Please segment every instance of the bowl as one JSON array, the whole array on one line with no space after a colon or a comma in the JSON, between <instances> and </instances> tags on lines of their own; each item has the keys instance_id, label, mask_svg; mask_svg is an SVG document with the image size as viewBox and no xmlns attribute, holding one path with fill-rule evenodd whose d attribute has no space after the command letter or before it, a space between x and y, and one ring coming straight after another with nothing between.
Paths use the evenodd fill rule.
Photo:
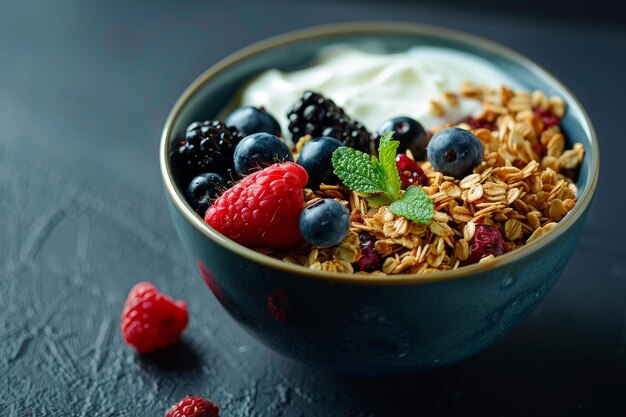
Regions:
<instances>
[{"instance_id":1,"label":"bowl","mask_svg":"<svg viewBox=\"0 0 626 417\"><path fill-rule=\"evenodd\" d=\"M363 22L316 27L285 34L250 46L220 61L197 78L183 93L174 106L165 124L160 147L160 168L173 223L186 252L208 286L220 303L243 327L276 351L305 363L340 373L370 376L419 372L458 362L482 350L514 328L546 296L566 267L584 227L598 178L599 150L593 127L580 103L564 85L542 68L516 52L491 41L470 34L433 26L395 22ZM246 81L268 68L291 70L305 67L322 47L338 43L365 45L374 41L392 53L423 44L459 49L485 58L506 71L530 91L537 89L563 97L568 109L561 124L568 137L582 143L586 151L577 181L578 201L573 210L551 231L528 245L498 257L486 265L478 264L428 275L374 276L314 271L274 259L237 244L209 227L189 206L176 182L181 173L174 172L168 161L170 145L192 121L216 118Z\"/></svg>"}]
</instances>

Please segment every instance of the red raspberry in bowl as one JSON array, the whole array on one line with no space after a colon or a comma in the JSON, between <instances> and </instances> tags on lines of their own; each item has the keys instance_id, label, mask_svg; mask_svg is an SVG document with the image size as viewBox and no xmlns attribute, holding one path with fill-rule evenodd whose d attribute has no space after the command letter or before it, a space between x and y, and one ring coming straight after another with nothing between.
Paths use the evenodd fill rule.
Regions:
<instances>
[{"instance_id":1,"label":"red raspberry in bowl","mask_svg":"<svg viewBox=\"0 0 626 417\"><path fill-rule=\"evenodd\" d=\"M479 262L482 258L490 255L498 256L502 254L506 251L504 240L501 233L495 226L487 225L477 225L474 235L470 243L470 255L463 265L471 264Z\"/></svg>"},{"instance_id":2,"label":"red raspberry in bowl","mask_svg":"<svg viewBox=\"0 0 626 417\"><path fill-rule=\"evenodd\" d=\"M248 247L291 248L302 241L299 225L299 217L304 205L303 189L309 178L304 168L292 162L286 162L273 165L249 175L222 194L206 212L205 221L216 230L240 244Z\"/></svg>"},{"instance_id":3,"label":"red raspberry in bowl","mask_svg":"<svg viewBox=\"0 0 626 417\"><path fill-rule=\"evenodd\" d=\"M396 165L402 184L402 188L405 189L412 185L422 185L426 179L426 177L423 171L419 165L405 154L398 154L396 157Z\"/></svg>"},{"instance_id":4,"label":"red raspberry in bowl","mask_svg":"<svg viewBox=\"0 0 626 417\"><path fill-rule=\"evenodd\" d=\"M164 417L218 417L220 410L218 406L211 401L201 397L195 396L189 396L184 398L177 403L171 406L166 412Z\"/></svg>"},{"instance_id":5,"label":"red raspberry in bowl","mask_svg":"<svg viewBox=\"0 0 626 417\"><path fill-rule=\"evenodd\" d=\"M169 346L179 340L181 334L188 322L187 304L183 301L176 301L167 295L162 293L152 284L148 282L140 282L133 287L129 293L123 309L121 325L121 331L125 342L142 353L146 353Z\"/></svg>"}]
</instances>

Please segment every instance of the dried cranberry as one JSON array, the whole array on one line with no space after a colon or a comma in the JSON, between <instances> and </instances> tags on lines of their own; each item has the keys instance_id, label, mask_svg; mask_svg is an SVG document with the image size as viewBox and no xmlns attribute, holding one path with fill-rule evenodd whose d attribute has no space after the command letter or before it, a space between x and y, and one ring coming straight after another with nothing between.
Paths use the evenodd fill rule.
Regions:
<instances>
[{"instance_id":1,"label":"dried cranberry","mask_svg":"<svg viewBox=\"0 0 626 417\"><path fill-rule=\"evenodd\" d=\"M540 106L533 109L534 113L540 116L541 116L543 124L546 129L553 126L559 126L560 124L560 120L555 116L550 113L551 112L541 110Z\"/></svg>"},{"instance_id":2,"label":"dried cranberry","mask_svg":"<svg viewBox=\"0 0 626 417\"><path fill-rule=\"evenodd\" d=\"M494 131L498 128L492 123L487 122L487 121L475 119L474 117L470 116L469 116L464 119L464 122L468 124L472 129L476 129L483 128Z\"/></svg>"},{"instance_id":3,"label":"dried cranberry","mask_svg":"<svg viewBox=\"0 0 626 417\"><path fill-rule=\"evenodd\" d=\"M470 254L468 258L464 263L465 265L479 262L481 258L485 257L491 254L495 256L499 256L505 252L505 242L500 232L496 227L488 225L477 225L474 235L470 243Z\"/></svg>"},{"instance_id":4,"label":"dried cranberry","mask_svg":"<svg viewBox=\"0 0 626 417\"><path fill-rule=\"evenodd\" d=\"M363 271L370 272L375 270L380 267L380 257L378 252L375 248L374 242L375 242L374 238L369 234L364 232L359 235L360 245L362 256L357 262L358 270Z\"/></svg>"},{"instance_id":5,"label":"dried cranberry","mask_svg":"<svg viewBox=\"0 0 626 417\"><path fill-rule=\"evenodd\" d=\"M424 173L420 166L414 161L404 154L398 154L396 157L396 165L402 184L402 188L405 189L412 185L419 185L423 184L426 178Z\"/></svg>"}]
</instances>

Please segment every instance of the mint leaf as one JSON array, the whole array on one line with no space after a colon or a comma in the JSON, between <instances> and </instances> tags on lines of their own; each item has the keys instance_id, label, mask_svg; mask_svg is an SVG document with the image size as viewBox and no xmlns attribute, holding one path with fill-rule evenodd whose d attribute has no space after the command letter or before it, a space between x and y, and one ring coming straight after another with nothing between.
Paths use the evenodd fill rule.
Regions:
<instances>
[{"instance_id":1,"label":"mint leaf","mask_svg":"<svg viewBox=\"0 0 626 417\"><path fill-rule=\"evenodd\" d=\"M395 132L388 132L382 135L379 144L379 154L380 160L375 157L348 147L340 147L333 152L332 161L334 172L342 181L345 186L358 193L365 194L369 204L374 208L390 204L397 200L400 196L401 181L396 165L396 152L400 143L391 139Z\"/></svg>"},{"instance_id":2,"label":"mint leaf","mask_svg":"<svg viewBox=\"0 0 626 417\"><path fill-rule=\"evenodd\" d=\"M400 143L399 141L391 140L393 135L394 131L384 133L380 139L378 151L379 155L380 163L386 174L387 178L387 187L386 192L394 200L398 199L401 186L401 180L396 165L396 159L397 149Z\"/></svg>"},{"instance_id":3,"label":"mint leaf","mask_svg":"<svg viewBox=\"0 0 626 417\"><path fill-rule=\"evenodd\" d=\"M434 215L434 202L419 186L409 186L400 199L392 203L389 207L389 211L397 215L422 224L427 225L431 222Z\"/></svg>"},{"instance_id":4,"label":"mint leaf","mask_svg":"<svg viewBox=\"0 0 626 417\"><path fill-rule=\"evenodd\" d=\"M332 164L334 169L334 173L341 179L345 186L358 193L371 194L383 194L387 188L386 184L387 180L384 172L377 163L374 163L368 154L361 152L349 147L339 147L332 153Z\"/></svg>"}]
</instances>

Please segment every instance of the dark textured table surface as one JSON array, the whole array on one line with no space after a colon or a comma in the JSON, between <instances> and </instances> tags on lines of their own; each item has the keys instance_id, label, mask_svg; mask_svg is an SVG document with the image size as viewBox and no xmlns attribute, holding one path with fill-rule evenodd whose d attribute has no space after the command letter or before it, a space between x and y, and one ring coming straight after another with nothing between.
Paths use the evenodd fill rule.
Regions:
<instances>
[{"instance_id":1,"label":"dark textured table surface","mask_svg":"<svg viewBox=\"0 0 626 417\"><path fill-rule=\"evenodd\" d=\"M626 415L626 247L624 165L626 142L623 134L626 61L626 29L615 19L591 19L483 8L451 9L434 2L419 5L406 1L380 3L352 0L342 3L238 0L231 2L88 2L64 1L52 2L1 2L0 17L0 416L160 416L169 404L188 394L205 395L220 404L224 416L455 416ZM319 23L364 19L397 19L443 25L491 38L527 55L563 80L583 103L595 125L602 147L600 184L585 233L565 274L539 307L518 328L484 352L460 364L427 374L388 379L361 379L334 375L287 360L253 340L223 311L185 257L168 216L157 161L157 144L166 115L181 91L208 66L242 46L274 34ZM119 317L128 289L140 280L151 280L163 290L189 303L191 320L180 345L158 354L140 357L120 341Z\"/></svg>"}]
</instances>

